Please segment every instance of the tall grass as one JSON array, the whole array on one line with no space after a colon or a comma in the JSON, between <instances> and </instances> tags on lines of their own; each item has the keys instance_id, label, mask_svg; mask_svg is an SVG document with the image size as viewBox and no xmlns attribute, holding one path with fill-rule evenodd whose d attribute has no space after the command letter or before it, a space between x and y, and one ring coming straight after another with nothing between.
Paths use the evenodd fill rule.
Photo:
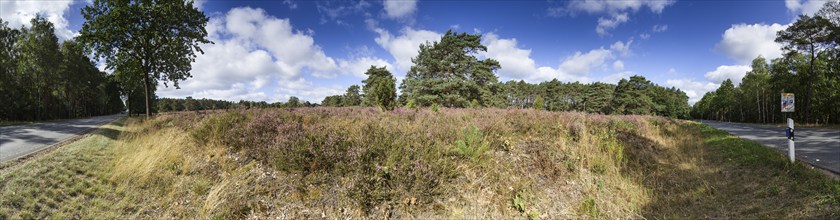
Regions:
<instances>
[{"instance_id":1,"label":"tall grass","mask_svg":"<svg viewBox=\"0 0 840 220\"><path fill-rule=\"evenodd\" d=\"M382 112L372 108L238 109L206 115L194 112L164 115L148 120L130 119L117 129L118 138L93 139L103 141L93 149L87 139L44 157L44 163L29 163L0 173L0 217L25 217L74 216L72 211L36 215L51 203L13 195L35 195L31 176L74 158L70 157L98 150L102 156L78 162L86 172L93 169L92 175L78 176L69 171L51 175L61 178L90 180L89 188L98 189L83 200L75 200L82 218L275 218L528 218L532 219L613 218L794 217L832 217L838 212L837 193L824 196L820 192L840 185L803 168L750 159L749 152L758 152L759 159L775 156L759 152L761 148L747 147L696 123L648 116L608 116L568 112L562 113L527 110L478 109L400 109L390 112ZM791 198L803 205L738 206L735 202L773 201L774 197ZM60 193L68 187L49 182L37 186ZM757 185L737 186L737 181L755 181L769 175L774 177ZM54 201L56 207L65 207L63 201ZM790 173L797 178L779 178Z\"/></svg>"}]
</instances>

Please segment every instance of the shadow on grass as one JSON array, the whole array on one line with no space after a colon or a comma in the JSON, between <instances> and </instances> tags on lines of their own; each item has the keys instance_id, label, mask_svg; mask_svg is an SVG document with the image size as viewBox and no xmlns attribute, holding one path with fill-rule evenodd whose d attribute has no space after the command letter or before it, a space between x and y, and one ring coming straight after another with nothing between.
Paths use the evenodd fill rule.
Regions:
<instances>
[{"instance_id":1,"label":"shadow on grass","mask_svg":"<svg viewBox=\"0 0 840 220\"><path fill-rule=\"evenodd\" d=\"M698 124L686 124L678 129L695 132L702 137L703 143L694 145L686 142L692 139L683 139L682 146L663 146L647 138L628 132L619 132L618 140L629 149L624 150L628 165L622 171L622 175L635 180L650 190L652 201L641 209L641 214L648 218L810 218L824 219L840 217L840 181L832 180L823 175L800 164L789 164L782 155L755 143L728 135L728 133Z\"/></svg>"}]
</instances>

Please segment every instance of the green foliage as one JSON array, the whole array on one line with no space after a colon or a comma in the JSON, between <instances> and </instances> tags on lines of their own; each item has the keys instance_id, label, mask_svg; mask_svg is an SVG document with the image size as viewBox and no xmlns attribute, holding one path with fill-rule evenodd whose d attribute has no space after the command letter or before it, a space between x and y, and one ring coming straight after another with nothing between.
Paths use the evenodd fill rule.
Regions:
<instances>
[{"instance_id":1,"label":"green foliage","mask_svg":"<svg viewBox=\"0 0 840 220\"><path fill-rule=\"evenodd\" d=\"M430 109L434 112L439 112L439 105L437 103L433 103L430 108L432 108Z\"/></svg>"},{"instance_id":2,"label":"green foliage","mask_svg":"<svg viewBox=\"0 0 840 220\"><path fill-rule=\"evenodd\" d=\"M302 105L299 98L294 96L291 96L285 106L287 107L294 108L301 107Z\"/></svg>"},{"instance_id":3,"label":"green foliage","mask_svg":"<svg viewBox=\"0 0 840 220\"><path fill-rule=\"evenodd\" d=\"M360 87L357 85L351 85L346 91L342 98L342 106L360 106L362 103L362 96L360 93Z\"/></svg>"},{"instance_id":4,"label":"green foliage","mask_svg":"<svg viewBox=\"0 0 840 220\"><path fill-rule=\"evenodd\" d=\"M205 26L209 20L204 13L193 6L192 1L173 1L161 0L139 1L97 0L92 4L82 9L82 15L86 20L81 29L78 38L95 57L104 58L108 68L118 67L133 62L139 62L140 78L144 86L146 109L147 116L152 114L152 86L159 80L163 81L165 86L170 80L177 89L179 80L184 80L190 77L191 63L196 58L195 52L203 53L199 45L213 43L206 39L207 33Z\"/></svg>"},{"instance_id":5,"label":"green foliage","mask_svg":"<svg viewBox=\"0 0 840 220\"><path fill-rule=\"evenodd\" d=\"M601 213L599 211L594 199L590 198L591 197L586 197L582 202L580 206L580 211L584 214L589 216L593 218L600 218Z\"/></svg>"},{"instance_id":6,"label":"green foliage","mask_svg":"<svg viewBox=\"0 0 840 220\"><path fill-rule=\"evenodd\" d=\"M326 106L334 107L338 107L342 106L343 102L343 96L341 95L334 95L330 96L326 96L322 102L321 101L321 105Z\"/></svg>"},{"instance_id":7,"label":"green foliage","mask_svg":"<svg viewBox=\"0 0 840 220\"><path fill-rule=\"evenodd\" d=\"M455 146L453 150L455 154L462 157L474 162L478 162L486 151L489 150L489 142L485 140L483 133L475 126L470 126L469 128L465 128L462 135L460 139L455 142Z\"/></svg>"},{"instance_id":8,"label":"green foliage","mask_svg":"<svg viewBox=\"0 0 840 220\"><path fill-rule=\"evenodd\" d=\"M481 35L476 35L464 33L455 33L450 30L438 41L421 45L419 53L413 60L414 63L400 86L402 93L406 95L406 99L414 99L420 106L427 106L437 103L447 107L466 107L470 104L470 100L476 99L483 103L489 103L493 101L494 88L497 82L497 78L494 71L500 68L499 62L491 59L479 60L474 54L488 49L481 42Z\"/></svg>"},{"instance_id":9,"label":"green foliage","mask_svg":"<svg viewBox=\"0 0 840 220\"><path fill-rule=\"evenodd\" d=\"M534 108L537 110L544 110L544 103L545 103L542 97L538 95L535 100L534 104Z\"/></svg>"},{"instance_id":10,"label":"green foliage","mask_svg":"<svg viewBox=\"0 0 840 220\"><path fill-rule=\"evenodd\" d=\"M526 197L527 197L526 193L521 190L516 192L512 201L514 209L515 209L521 213L519 214L525 215L529 219L533 220L538 219L540 219L540 214L538 210L534 209L529 209L527 208L528 204Z\"/></svg>"},{"instance_id":11,"label":"green foliage","mask_svg":"<svg viewBox=\"0 0 840 220\"><path fill-rule=\"evenodd\" d=\"M364 86L365 99L368 105L377 106L382 109L392 111L396 105L396 96L395 79L391 73L384 67L378 68L373 66L364 74L368 75L368 79L363 80Z\"/></svg>"},{"instance_id":12,"label":"green foliage","mask_svg":"<svg viewBox=\"0 0 840 220\"><path fill-rule=\"evenodd\" d=\"M612 101L612 108L611 112L614 114L651 114L653 111L653 105L654 103L651 97L653 94L653 87L652 83L641 76L633 76L628 80L622 79L618 84L614 93L615 97Z\"/></svg>"},{"instance_id":13,"label":"green foliage","mask_svg":"<svg viewBox=\"0 0 840 220\"><path fill-rule=\"evenodd\" d=\"M477 108L481 108L481 104L477 101L479 100L473 99L470 103L470 108L474 108L475 109Z\"/></svg>"},{"instance_id":14,"label":"green foliage","mask_svg":"<svg viewBox=\"0 0 840 220\"><path fill-rule=\"evenodd\" d=\"M409 99L411 100L408 100L405 106L407 108L413 110L417 110L418 108L417 104L416 103L413 99Z\"/></svg>"},{"instance_id":15,"label":"green foliage","mask_svg":"<svg viewBox=\"0 0 840 220\"><path fill-rule=\"evenodd\" d=\"M28 121L83 117L117 113L124 107L119 95L120 90L116 78L98 70L92 61L85 54L82 46L71 39L60 43L54 33L54 25L43 17L37 16L31 20L31 28L10 29L7 22L0 20L0 67L0 104L0 121Z\"/></svg>"}]
</instances>

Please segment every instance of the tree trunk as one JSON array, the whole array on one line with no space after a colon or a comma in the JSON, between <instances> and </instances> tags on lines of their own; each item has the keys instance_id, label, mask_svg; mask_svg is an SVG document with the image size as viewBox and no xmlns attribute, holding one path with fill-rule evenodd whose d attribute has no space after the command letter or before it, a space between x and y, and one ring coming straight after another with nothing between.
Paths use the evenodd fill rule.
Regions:
<instances>
[{"instance_id":1,"label":"tree trunk","mask_svg":"<svg viewBox=\"0 0 840 220\"><path fill-rule=\"evenodd\" d=\"M150 98L149 82L148 73L149 71L147 67L143 77L144 78L144 82L145 100L145 104L146 116L149 117L151 116L150 105Z\"/></svg>"}]
</instances>

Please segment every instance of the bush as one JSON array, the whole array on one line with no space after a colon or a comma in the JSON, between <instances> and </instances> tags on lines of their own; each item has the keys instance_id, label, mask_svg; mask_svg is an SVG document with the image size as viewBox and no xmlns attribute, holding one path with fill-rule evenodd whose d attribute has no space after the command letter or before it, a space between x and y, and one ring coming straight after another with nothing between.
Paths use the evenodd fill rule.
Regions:
<instances>
[{"instance_id":1,"label":"bush","mask_svg":"<svg viewBox=\"0 0 840 220\"><path fill-rule=\"evenodd\" d=\"M408 100L405 107L412 110L417 110L418 108L417 104L416 103L413 99L409 99L411 100Z\"/></svg>"},{"instance_id":2,"label":"bush","mask_svg":"<svg viewBox=\"0 0 840 220\"><path fill-rule=\"evenodd\" d=\"M475 162L481 160L481 155L489 149L489 142L484 140L484 136L478 128L474 126L464 129L463 134L461 138L455 142L455 146L454 150L455 154Z\"/></svg>"},{"instance_id":3,"label":"bush","mask_svg":"<svg viewBox=\"0 0 840 220\"><path fill-rule=\"evenodd\" d=\"M481 104L477 101L479 100L473 99L470 103L470 108L480 108L481 106Z\"/></svg>"},{"instance_id":4,"label":"bush","mask_svg":"<svg viewBox=\"0 0 840 220\"><path fill-rule=\"evenodd\" d=\"M439 105L437 103L433 103L431 106L431 110L434 112L439 112Z\"/></svg>"}]
</instances>

